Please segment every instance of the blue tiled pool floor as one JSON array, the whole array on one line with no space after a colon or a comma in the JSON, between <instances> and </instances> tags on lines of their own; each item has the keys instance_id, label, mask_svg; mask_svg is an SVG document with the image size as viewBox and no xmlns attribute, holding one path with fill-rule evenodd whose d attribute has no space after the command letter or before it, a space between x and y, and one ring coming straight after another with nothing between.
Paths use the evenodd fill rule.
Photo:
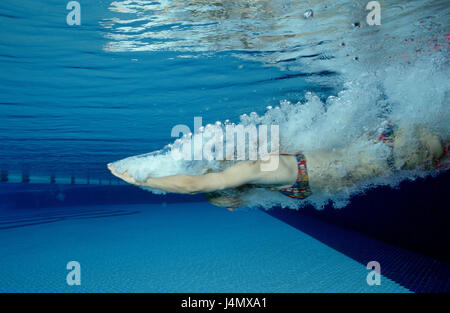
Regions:
<instances>
[{"instance_id":1,"label":"blue tiled pool floor","mask_svg":"<svg viewBox=\"0 0 450 313\"><path fill-rule=\"evenodd\" d=\"M297 229L261 211L232 212L203 203L179 203L160 205L134 205L79 207L34 211L23 210L18 213L2 213L0 219L0 292L7 292L339 292L409 292L405 288L382 275L380 286L370 286L365 282L368 271L363 265ZM81 264L81 286L67 286L66 281L66 263L73 260Z\"/></svg>"}]
</instances>

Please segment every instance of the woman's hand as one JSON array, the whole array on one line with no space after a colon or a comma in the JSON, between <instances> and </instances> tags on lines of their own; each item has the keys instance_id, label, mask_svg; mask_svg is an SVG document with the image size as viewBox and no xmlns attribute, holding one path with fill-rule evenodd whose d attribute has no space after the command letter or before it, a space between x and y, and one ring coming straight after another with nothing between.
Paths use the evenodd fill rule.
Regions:
<instances>
[{"instance_id":1,"label":"woman's hand","mask_svg":"<svg viewBox=\"0 0 450 313\"><path fill-rule=\"evenodd\" d=\"M126 171L120 174L114 168L110 162L107 166L113 175L121 179L130 184L137 185L138 185L138 182Z\"/></svg>"},{"instance_id":2,"label":"woman's hand","mask_svg":"<svg viewBox=\"0 0 450 313\"><path fill-rule=\"evenodd\" d=\"M207 200L212 204L216 206L223 207L224 207L231 211L242 206L243 204L240 198L236 197L220 195L220 194L213 192L211 193L205 193L204 195Z\"/></svg>"}]
</instances>

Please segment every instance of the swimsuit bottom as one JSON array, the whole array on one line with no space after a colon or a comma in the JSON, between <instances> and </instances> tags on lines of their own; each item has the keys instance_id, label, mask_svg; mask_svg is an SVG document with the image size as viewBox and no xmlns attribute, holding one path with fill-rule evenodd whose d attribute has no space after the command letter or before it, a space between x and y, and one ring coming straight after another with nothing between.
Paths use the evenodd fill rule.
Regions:
<instances>
[{"instance_id":1,"label":"swimsuit bottom","mask_svg":"<svg viewBox=\"0 0 450 313\"><path fill-rule=\"evenodd\" d=\"M298 173L296 182L291 187L282 189L279 191L283 194L291 198L298 199L304 199L311 195L311 191L309 186L307 170L306 163L306 158L303 153L300 152L295 154L297 161Z\"/></svg>"}]
</instances>

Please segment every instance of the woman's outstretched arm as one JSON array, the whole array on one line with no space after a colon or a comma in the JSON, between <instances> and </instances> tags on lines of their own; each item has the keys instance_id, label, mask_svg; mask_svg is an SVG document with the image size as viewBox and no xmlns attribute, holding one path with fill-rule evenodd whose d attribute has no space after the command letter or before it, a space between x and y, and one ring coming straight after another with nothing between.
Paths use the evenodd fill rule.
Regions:
<instances>
[{"instance_id":1,"label":"woman's outstretched arm","mask_svg":"<svg viewBox=\"0 0 450 313\"><path fill-rule=\"evenodd\" d=\"M121 174L117 173L114 168L109 164L108 167L112 174L128 183L139 186L143 186L162 190L174 193L194 194L196 193L216 191L230 188L234 188L246 184L256 182L261 174L259 163L258 161L250 161L248 162L241 162L234 165L221 172L213 173L209 173L198 176L181 174L155 178L151 177L141 183L137 181L130 175L126 171Z\"/></svg>"}]
</instances>

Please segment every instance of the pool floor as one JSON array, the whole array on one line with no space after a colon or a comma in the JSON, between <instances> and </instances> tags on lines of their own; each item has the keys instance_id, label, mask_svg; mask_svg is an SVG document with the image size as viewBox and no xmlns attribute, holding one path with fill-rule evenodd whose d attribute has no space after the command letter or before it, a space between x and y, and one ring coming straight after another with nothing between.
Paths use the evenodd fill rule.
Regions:
<instances>
[{"instance_id":1,"label":"pool floor","mask_svg":"<svg viewBox=\"0 0 450 313\"><path fill-rule=\"evenodd\" d=\"M366 281L368 271L365 266L297 229L259 210L230 212L201 202L191 203L78 207L69 207L36 211L27 210L3 212L0 217L0 292L7 292L408 292L410 291L382 275L380 286L369 286ZM66 282L66 264L73 260L79 262L81 267L81 286L69 286Z\"/></svg>"}]
</instances>

